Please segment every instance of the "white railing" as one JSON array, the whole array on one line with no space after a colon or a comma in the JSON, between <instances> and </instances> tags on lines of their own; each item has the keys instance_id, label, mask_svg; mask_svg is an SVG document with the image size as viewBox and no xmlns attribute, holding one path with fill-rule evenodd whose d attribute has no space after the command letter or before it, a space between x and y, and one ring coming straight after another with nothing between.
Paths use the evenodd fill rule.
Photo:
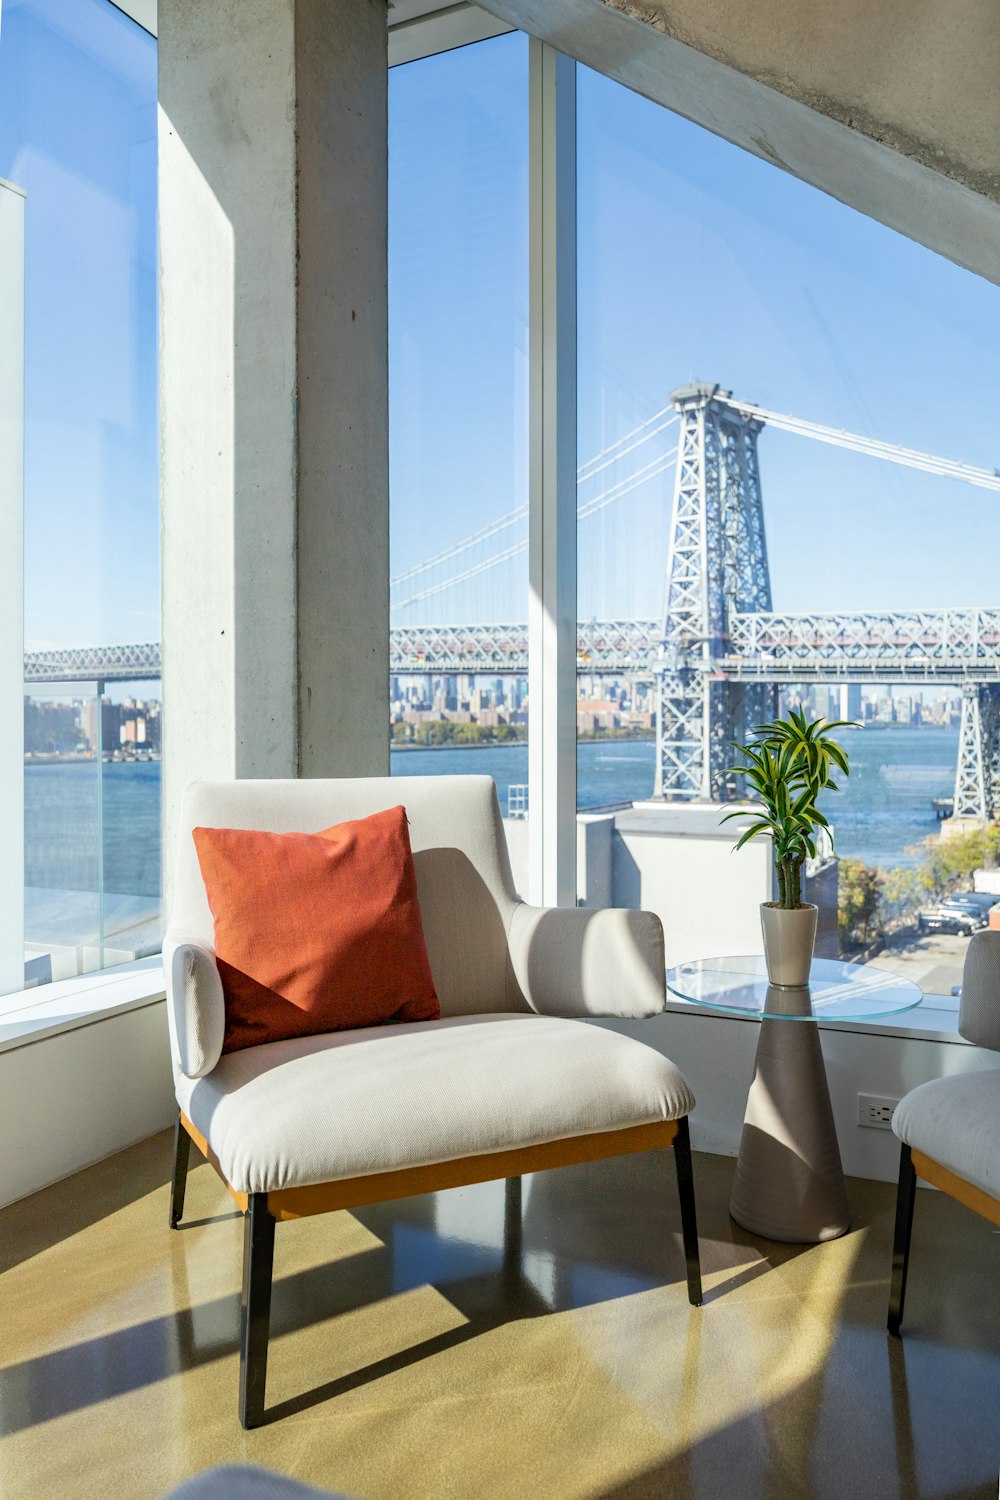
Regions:
<instances>
[{"instance_id":1,"label":"white railing","mask_svg":"<svg viewBox=\"0 0 1000 1500\"><path fill-rule=\"evenodd\" d=\"M529 789L527 784L509 784L507 792L507 818L522 820L528 818L529 802Z\"/></svg>"}]
</instances>

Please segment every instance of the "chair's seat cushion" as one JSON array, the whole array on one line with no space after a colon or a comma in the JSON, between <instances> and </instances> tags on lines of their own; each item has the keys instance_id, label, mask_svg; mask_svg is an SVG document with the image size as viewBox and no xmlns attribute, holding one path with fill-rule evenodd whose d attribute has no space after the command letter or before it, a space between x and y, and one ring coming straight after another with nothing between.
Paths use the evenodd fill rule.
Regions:
<instances>
[{"instance_id":1,"label":"chair's seat cushion","mask_svg":"<svg viewBox=\"0 0 1000 1500\"><path fill-rule=\"evenodd\" d=\"M895 1110L892 1123L894 1131L901 1141L1000 1201L1000 1067L977 1073L943 1078L919 1086L906 1095Z\"/></svg>"},{"instance_id":2,"label":"chair's seat cushion","mask_svg":"<svg viewBox=\"0 0 1000 1500\"><path fill-rule=\"evenodd\" d=\"M197 1080L180 1076L176 1087L179 1106L209 1143L230 1186L242 1192L266 1192L508 1150L573 1136L682 1117L694 1107L693 1095L678 1068L650 1046L589 1023L536 1015L490 1014L289 1039L224 1055L211 1073Z\"/></svg>"}]
</instances>

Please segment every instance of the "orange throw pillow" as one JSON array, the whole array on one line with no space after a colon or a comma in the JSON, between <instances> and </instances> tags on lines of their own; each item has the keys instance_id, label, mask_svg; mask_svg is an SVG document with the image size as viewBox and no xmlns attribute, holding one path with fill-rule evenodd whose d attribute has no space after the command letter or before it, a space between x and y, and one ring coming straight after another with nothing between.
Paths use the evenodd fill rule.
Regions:
<instances>
[{"instance_id":1,"label":"orange throw pillow","mask_svg":"<svg viewBox=\"0 0 1000 1500\"><path fill-rule=\"evenodd\" d=\"M282 1039L385 1023L439 1019L440 1011L424 940L405 811L401 806L362 819L343 823L313 834L198 827L192 832L215 925L216 953L226 1006L224 1053Z\"/></svg>"}]
</instances>

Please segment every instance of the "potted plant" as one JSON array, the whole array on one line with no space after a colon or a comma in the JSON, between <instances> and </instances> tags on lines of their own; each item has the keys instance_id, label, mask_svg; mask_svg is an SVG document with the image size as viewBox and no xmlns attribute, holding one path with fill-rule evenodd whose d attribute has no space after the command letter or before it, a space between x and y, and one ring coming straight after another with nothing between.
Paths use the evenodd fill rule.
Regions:
<instances>
[{"instance_id":1,"label":"potted plant","mask_svg":"<svg viewBox=\"0 0 1000 1500\"><path fill-rule=\"evenodd\" d=\"M830 830L827 820L816 804L821 791L838 789L832 775L835 769L849 776L848 754L831 736L831 730L855 726L848 721L808 721L803 710L791 710L787 717L756 726L750 742L734 746L748 762L730 772L744 776L754 819L735 844L735 851L751 840L766 835L772 839L779 900L760 904L763 938L769 981L777 985L796 986L808 984L817 926L818 908L801 899L801 870L807 857L815 858L818 830ZM721 821L746 817L746 809L729 812Z\"/></svg>"}]
</instances>

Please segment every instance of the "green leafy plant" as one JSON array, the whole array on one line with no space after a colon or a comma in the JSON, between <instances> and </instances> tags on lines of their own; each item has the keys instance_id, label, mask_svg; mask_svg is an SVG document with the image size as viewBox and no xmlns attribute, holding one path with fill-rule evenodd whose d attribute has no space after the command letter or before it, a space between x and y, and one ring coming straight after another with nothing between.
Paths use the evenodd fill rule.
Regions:
<instances>
[{"instance_id":1,"label":"green leafy plant","mask_svg":"<svg viewBox=\"0 0 1000 1500\"><path fill-rule=\"evenodd\" d=\"M746 758L746 763L723 774L740 774L747 784L754 820L738 839L735 849L760 836L771 836L779 894L778 907L797 910L804 904L801 900L801 869L806 857L815 857L818 829L830 830L827 820L817 805L817 798L823 790L838 790L833 771L849 776L848 754L831 736L831 731L843 727L857 727L849 721L808 721L803 711L792 709L786 718L754 726L752 739L745 744L732 746ZM721 821L746 817L745 809L728 813Z\"/></svg>"}]
</instances>

